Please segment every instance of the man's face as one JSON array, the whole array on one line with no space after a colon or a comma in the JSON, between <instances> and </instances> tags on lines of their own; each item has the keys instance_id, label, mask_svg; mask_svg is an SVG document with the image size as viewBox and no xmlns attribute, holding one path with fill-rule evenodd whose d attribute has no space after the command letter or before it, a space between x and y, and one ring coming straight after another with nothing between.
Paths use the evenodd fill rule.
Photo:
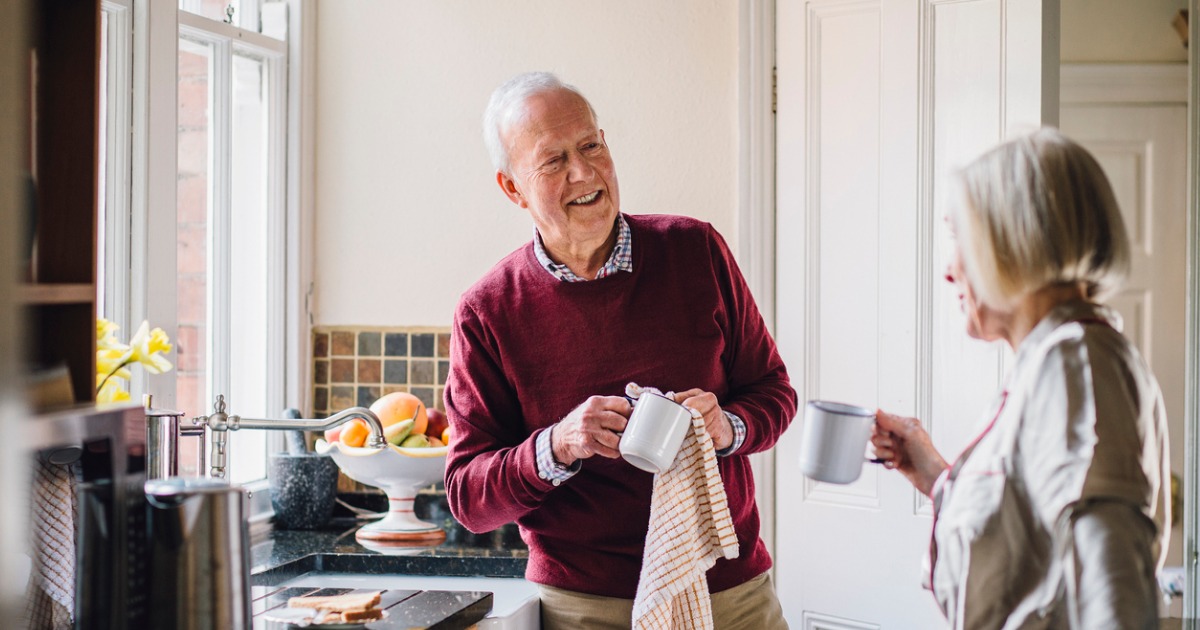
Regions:
<instances>
[{"instance_id":1,"label":"man's face","mask_svg":"<svg viewBox=\"0 0 1200 630\"><path fill-rule=\"evenodd\" d=\"M526 101L526 117L512 126L502 138L508 147L511 176L499 172L496 179L508 197L519 206L528 209L547 248L563 249L606 240L611 232L619 210L619 195L615 168L602 131L598 129L585 100L565 89L537 94Z\"/></svg>"}]
</instances>

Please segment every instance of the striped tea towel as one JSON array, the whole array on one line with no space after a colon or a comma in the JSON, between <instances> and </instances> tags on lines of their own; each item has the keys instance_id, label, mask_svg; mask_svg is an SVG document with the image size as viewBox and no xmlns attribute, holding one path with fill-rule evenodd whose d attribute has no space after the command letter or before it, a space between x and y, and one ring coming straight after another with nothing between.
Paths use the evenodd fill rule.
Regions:
<instances>
[{"instance_id":1,"label":"striped tea towel","mask_svg":"<svg viewBox=\"0 0 1200 630\"><path fill-rule=\"evenodd\" d=\"M648 532L644 550L643 563L633 609L632 629L692 628L712 629L713 621L706 572L720 558L735 559L739 553L738 543L721 477L718 470L715 448L699 413L692 410L692 425L671 468L655 476Z\"/></svg>"},{"instance_id":2,"label":"striped tea towel","mask_svg":"<svg viewBox=\"0 0 1200 630\"><path fill-rule=\"evenodd\" d=\"M23 614L24 626L32 630L66 630L73 627L75 591L75 524L77 517L77 506L75 498L75 472L72 466L52 464L37 456L33 477L31 527L33 563Z\"/></svg>"}]
</instances>

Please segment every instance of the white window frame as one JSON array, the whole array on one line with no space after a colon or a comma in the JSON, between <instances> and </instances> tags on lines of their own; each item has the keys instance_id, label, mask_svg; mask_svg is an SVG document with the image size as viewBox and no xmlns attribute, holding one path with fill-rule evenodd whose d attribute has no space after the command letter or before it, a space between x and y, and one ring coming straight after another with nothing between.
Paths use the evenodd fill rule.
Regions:
<instances>
[{"instance_id":1,"label":"white window frame","mask_svg":"<svg viewBox=\"0 0 1200 630\"><path fill-rule=\"evenodd\" d=\"M102 302L104 317L120 326L127 336L133 327L130 316L131 267L132 173L133 92L132 81L132 33L133 19L132 0L102 0L102 10L107 18L106 85L105 147L104 164L104 212L103 252L104 278ZM140 391L141 382L135 382L135 391ZM138 370L138 378L144 377Z\"/></svg>"},{"instance_id":2,"label":"white window frame","mask_svg":"<svg viewBox=\"0 0 1200 630\"><path fill-rule=\"evenodd\" d=\"M132 14L131 55L126 55L129 88L113 88L132 95L128 100L130 126L127 167L117 166L117 159L105 155L109 168L128 170L128 220L110 221L113 226L128 226L125 234L114 234L106 244L112 258L113 272L107 272L111 282L125 282L125 296L105 297L115 307L113 320L126 326L146 320L165 329L173 338L178 337L176 291L178 45L181 34L213 33L225 39L229 51L245 51L256 57L275 59L267 69L271 82L270 117L278 123L268 142L269 159L275 168L269 183L269 229L271 234L269 280L279 293L271 295L271 330L268 399L281 410L286 400L303 405L306 388L298 386L303 368L295 358L294 341L306 339L307 330L292 330L305 323L303 305L295 296L295 267L307 260L295 232L309 230L296 217L301 200L292 198L309 190L288 182L296 168L295 137L289 142L287 133L297 134L295 124L291 120L298 108L296 87L290 84L288 56L297 54L297 43L281 41L180 11L177 3L154 0L104 0ZM155 395L155 407L177 409L175 370L148 379L137 371L130 387L136 398L143 392ZM251 508L252 521L262 521L270 512L265 479L244 485L254 491ZM282 10L291 30L299 31L299 8L309 0L288 0L271 14L277 20ZM211 322L228 330L229 306L226 299ZM209 378L220 373L210 391L220 391L229 378L227 369L209 370ZM283 435L268 431L268 453L283 449ZM209 413L210 409L179 409L189 418ZM229 165L228 154L220 164ZM124 308L125 317L115 313Z\"/></svg>"},{"instance_id":3,"label":"white window frame","mask_svg":"<svg viewBox=\"0 0 1200 630\"><path fill-rule=\"evenodd\" d=\"M233 261L238 253L230 250L230 202L231 162L230 132L232 109L232 61L235 54L248 55L262 60L271 85L268 107L271 124L267 139L268 161L267 205L268 223L268 319L280 325L271 327L265 368L268 376L266 397L268 408L282 412L285 405L285 361L286 233L286 171L287 101L286 97L287 47L286 42L181 10L178 14L178 36L211 45L213 69L210 86L210 134L209 169L210 187L209 204L211 221L208 236L208 325L206 361L206 400L230 390L229 355L223 350L229 347L231 324L235 305L230 303L229 287ZM283 437L268 434L268 452ZM238 413L235 401L230 401L230 413Z\"/></svg>"},{"instance_id":4,"label":"white window frame","mask_svg":"<svg viewBox=\"0 0 1200 630\"><path fill-rule=\"evenodd\" d=\"M234 18L238 23L245 22L258 25L261 8L262 0L226 0L226 6L238 4ZM179 0L180 14L187 13L197 15L202 15L203 0Z\"/></svg>"}]
</instances>

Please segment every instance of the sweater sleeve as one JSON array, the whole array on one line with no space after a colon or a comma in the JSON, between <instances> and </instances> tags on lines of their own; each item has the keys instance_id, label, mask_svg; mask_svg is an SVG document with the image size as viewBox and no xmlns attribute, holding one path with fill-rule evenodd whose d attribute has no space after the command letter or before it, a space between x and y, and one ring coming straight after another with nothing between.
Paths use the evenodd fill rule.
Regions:
<instances>
[{"instance_id":1,"label":"sweater sleeve","mask_svg":"<svg viewBox=\"0 0 1200 630\"><path fill-rule=\"evenodd\" d=\"M710 227L709 240L717 283L721 286L728 314L725 363L729 387L727 395L720 403L723 409L737 415L744 421L746 430L745 439L737 454L748 454L771 449L796 416L797 397L775 343L758 309L750 289L724 239Z\"/></svg>"},{"instance_id":2,"label":"sweater sleeve","mask_svg":"<svg viewBox=\"0 0 1200 630\"><path fill-rule=\"evenodd\" d=\"M545 496L556 487L549 481L539 477L536 459L536 440L545 428L529 433L525 428L516 394L504 374L500 352L484 321L464 298L456 312L451 339L451 369L445 389L445 402L453 436L448 455L445 482L449 507L455 518L471 531L479 533L493 530L526 514L537 507Z\"/></svg>"}]
</instances>

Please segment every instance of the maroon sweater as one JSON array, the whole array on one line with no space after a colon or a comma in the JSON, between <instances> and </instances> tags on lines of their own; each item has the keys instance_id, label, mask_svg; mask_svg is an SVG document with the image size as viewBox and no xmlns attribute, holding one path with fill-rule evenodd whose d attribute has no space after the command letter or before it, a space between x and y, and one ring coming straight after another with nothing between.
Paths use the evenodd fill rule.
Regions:
<instances>
[{"instance_id":1,"label":"maroon sweater","mask_svg":"<svg viewBox=\"0 0 1200 630\"><path fill-rule=\"evenodd\" d=\"M695 387L716 394L722 407L745 420L748 435L738 453L718 459L741 549L737 560L718 560L707 576L712 593L736 586L769 569L772 561L761 539L749 454L771 448L794 417L798 404L784 365L726 243L710 225L690 218L661 215L627 215L632 237L633 270L593 281L572 283L559 281L537 263L531 242L503 259L462 297L455 316L445 402L454 437L449 453L445 481L450 510L470 531L485 532L515 520L529 548L527 580L583 593L626 598L635 597L649 516L653 477L622 460L594 457L584 460L580 472L557 487L538 477L535 438L592 395L622 395L627 382L678 392Z\"/></svg>"}]
</instances>

